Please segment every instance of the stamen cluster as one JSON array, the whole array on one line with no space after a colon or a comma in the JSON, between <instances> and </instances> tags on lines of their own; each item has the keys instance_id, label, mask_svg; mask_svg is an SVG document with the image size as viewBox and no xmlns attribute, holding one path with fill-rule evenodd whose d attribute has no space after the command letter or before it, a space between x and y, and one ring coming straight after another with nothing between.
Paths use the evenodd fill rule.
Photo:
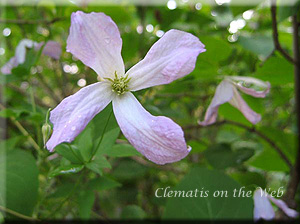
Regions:
<instances>
[{"instance_id":1,"label":"stamen cluster","mask_svg":"<svg viewBox=\"0 0 300 224\"><path fill-rule=\"evenodd\" d=\"M127 75L124 77L121 76L120 79L118 76L116 72L115 71L115 76L114 80L113 80L109 78L105 78L108 80L112 83L112 91L117 93L117 95L121 95L128 91L129 91L128 86L128 84L131 78L128 78L128 75Z\"/></svg>"}]
</instances>

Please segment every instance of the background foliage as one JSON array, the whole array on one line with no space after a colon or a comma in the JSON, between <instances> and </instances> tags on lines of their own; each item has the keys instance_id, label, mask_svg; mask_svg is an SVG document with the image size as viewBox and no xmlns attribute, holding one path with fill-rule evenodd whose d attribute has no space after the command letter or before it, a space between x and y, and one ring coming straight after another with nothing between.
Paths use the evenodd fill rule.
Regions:
<instances>
[{"instance_id":1,"label":"background foliage","mask_svg":"<svg viewBox=\"0 0 300 224\"><path fill-rule=\"evenodd\" d=\"M131 5L109 6L83 6L79 4L57 5L50 0L43 0L32 6L1 6L1 32L0 54L1 66L12 56L19 41L26 38L39 42L50 40L58 41L62 45L63 53L60 60L54 60L42 55L36 62L37 52L29 51L25 63L14 69L12 75L0 75L2 98L0 115L2 125L6 121L7 126L1 128L2 139L0 153L0 203L2 207L35 219L142 219L146 218L231 219L251 219L253 215L253 198L155 198L155 189L169 186L173 189L192 189L199 188L231 190L243 186L252 191L258 186L276 189L282 186L286 189L290 169L271 144L256 133L259 132L279 147L293 164L296 153L296 127L293 69L293 65L275 51L272 36L270 9L267 4L240 6L224 4L201 5L187 2L172 10L166 6L137 6ZM83 86L97 81L97 75L65 51L71 13L78 10L89 12L104 12L116 22L120 30L123 41L122 55L127 69L139 61L162 33L174 28L193 33L206 45L207 52L199 55L195 70L189 75L170 84L140 91L135 94L148 111L155 115L163 115L171 118L183 127L188 144L194 149L183 161L163 166L159 166L145 160L124 138L109 107L96 116L72 144L61 144L53 154L43 148L41 130L48 108L54 108L64 97L76 92ZM227 123L200 128L196 125L198 120L202 120L218 84L225 75L251 76L271 82L271 93L264 100L243 95L249 106L262 115L262 121L253 128L239 111L227 104L221 106L218 120L229 120L243 125L243 127ZM286 51L292 54L291 15L297 14L297 7L279 6L277 11L280 42ZM20 218L7 211L8 218ZM90 159L96 150L95 160ZM232 21L238 21L238 28ZM37 146L33 146L32 139L36 142Z\"/></svg>"}]
</instances>

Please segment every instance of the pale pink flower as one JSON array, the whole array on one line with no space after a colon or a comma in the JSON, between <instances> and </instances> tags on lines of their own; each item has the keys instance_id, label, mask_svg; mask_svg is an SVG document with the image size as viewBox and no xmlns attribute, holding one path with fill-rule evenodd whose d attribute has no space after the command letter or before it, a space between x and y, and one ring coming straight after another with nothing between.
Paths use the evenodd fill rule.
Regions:
<instances>
[{"instance_id":1,"label":"pale pink flower","mask_svg":"<svg viewBox=\"0 0 300 224\"><path fill-rule=\"evenodd\" d=\"M269 220L271 220L275 218L275 212L270 202L271 201L279 208L288 216L292 218L294 218L298 217L299 213L298 212L294 210L289 208L284 201L275 198L271 196L265 192L260 188L258 188L254 193L254 220L256 221L260 219Z\"/></svg>"},{"instance_id":2,"label":"pale pink flower","mask_svg":"<svg viewBox=\"0 0 300 224\"><path fill-rule=\"evenodd\" d=\"M19 65L24 63L26 58L26 53L27 49L32 48L34 48L34 50L39 51L41 47L42 47L44 43L43 42L39 43L33 41L28 39L22 39L15 49L15 56L11 58L10 59L1 69L2 74L11 74L11 70ZM54 41L48 41L45 45L43 49L42 54L49 56L55 59L59 59L61 54L61 48L60 44Z\"/></svg>"},{"instance_id":3,"label":"pale pink flower","mask_svg":"<svg viewBox=\"0 0 300 224\"><path fill-rule=\"evenodd\" d=\"M155 117L145 110L131 92L158 85L167 84L192 72L194 68L198 54L205 51L204 46L197 37L185 32L177 30L170 30L159 40L153 45L143 60L138 63L126 72L121 54L122 42L118 28L111 18L103 13L84 13L80 11L72 14L70 32L67 42L67 50L96 72L100 77L102 81L83 88L79 91L63 100L51 113L50 120L54 126L53 133L46 146L51 151L59 144L63 142L71 142L83 130L93 117L107 106L111 101L116 119L124 135L133 146L148 159L158 164L163 164L178 161L185 157L189 152L181 127L168 118L161 116Z\"/></svg>"},{"instance_id":4,"label":"pale pink flower","mask_svg":"<svg viewBox=\"0 0 300 224\"><path fill-rule=\"evenodd\" d=\"M216 120L219 106L225 103L229 102L233 106L239 110L246 118L249 121L253 124L255 124L261 120L261 115L252 110L242 98L238 91L239 90L245 93L254 97L260 98L264 98L269 92L270 88L270 82L264 82L258 79L250 77L234 76L228 76L219 84L217 88L214 96L206 112L204 120L205 121L199 122L200 125L205 126L213 124Z\"/></svg>"}]
</instances>

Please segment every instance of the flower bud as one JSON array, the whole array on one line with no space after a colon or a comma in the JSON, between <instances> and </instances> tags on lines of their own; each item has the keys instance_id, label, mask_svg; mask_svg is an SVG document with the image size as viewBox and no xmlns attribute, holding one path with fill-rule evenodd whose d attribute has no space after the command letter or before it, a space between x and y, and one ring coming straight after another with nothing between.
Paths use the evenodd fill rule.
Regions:
<instances>
[{"instance_id":1,"label":"flower bud","mask_svg":"<svg viewBox=\"0 0 300 224\"><path fill-rule=\"evenodd\" d=\"M42 127L42 132L43 138L44 148L46 144L46 143L48 140L50 136L52 130L51 126L47 123L45 123Z\"/></svg>"}]
</instances>

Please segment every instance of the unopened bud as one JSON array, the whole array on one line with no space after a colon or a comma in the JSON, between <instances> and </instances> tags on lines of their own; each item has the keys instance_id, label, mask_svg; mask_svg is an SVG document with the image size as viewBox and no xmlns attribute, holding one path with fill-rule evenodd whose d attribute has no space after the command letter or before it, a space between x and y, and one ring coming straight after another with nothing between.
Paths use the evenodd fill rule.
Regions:
<instances>
[{"instance_id":1,"label":"unopened bud","mask_svg":"<svg viewBox=\"0 0 300 224\"><path fill-rule=\"evenodd\" d=\"M42 132L43 138L44 148L46 144L46 143L48 140L51 134L52 129L50 125L47 123L45 123L42 127Z\"/></svg>"},{"instance_id":2,"label":"unopened bud","mask_svg":"<svg viewBox=\"0 0 300 224\"><path fill-rule=\"evenodd\" d=\"M44 148L46 144L46 143L48 140L51 134L52 129L48 122L51 109L52 108L49 108L46 115L45 123L42 127L42 132L43 138Z\"/></svg>"}]
</instances>

